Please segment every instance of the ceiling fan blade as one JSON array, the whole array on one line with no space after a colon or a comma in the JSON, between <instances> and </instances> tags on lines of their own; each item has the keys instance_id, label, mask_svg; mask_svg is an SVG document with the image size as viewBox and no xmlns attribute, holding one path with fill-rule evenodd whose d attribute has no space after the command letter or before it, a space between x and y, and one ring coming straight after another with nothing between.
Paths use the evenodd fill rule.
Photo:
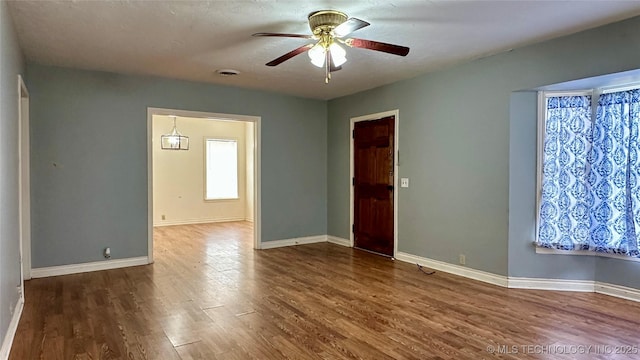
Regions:
<instances>
[{"instance_id":1,"label":"ceiling fan blade","mask_svg":"<svg viewBox=\"0 0 640 360\"><path fill-rule=\"evenodd\" d=\"M266 37L283 37L298 38L313 39L314 37L313 35L295 34L281 33L277 33L259 32L261 33L256 33L252 34L252 36L257 37L265 36Z\"/></svg>"},{"instance_id":2,"label":"ceiling fan blade","mask_svg":"<svg viewBox=\"0 0 640 360\"><path fill-rule=\"evenodd\" d=\"M384 52L396 55L402 56L406 56L409 52L411 48L398 45L385 43L381 42L362 39L353 38L349 38L344 41L345 44L351 47L367 49Z\"/></svg>"},{"instance_id":3,"label":"ceiling fan blade","mask_svg":"<svg viewBox=\"0 0 640 360\"><path fill-rule=\"evenodd\" d=\"M291 51L265 64L268 66L274 66L278 65L287 60L295 56L305 52L311 48L316 44L309 44L302 46Z\"/></svg>"},{"instance_id":4,"label":"ceiling fan blade","mask_svg":"<svg viewBox=\"0 0 640 360\"><path fill-rule=\"evenodd\" d=\"M339 25L333 30L335 37L341 38L355 31L370 25L371 24L367 22L356 18L350 18Z\"/></svg>"}]
</instances>

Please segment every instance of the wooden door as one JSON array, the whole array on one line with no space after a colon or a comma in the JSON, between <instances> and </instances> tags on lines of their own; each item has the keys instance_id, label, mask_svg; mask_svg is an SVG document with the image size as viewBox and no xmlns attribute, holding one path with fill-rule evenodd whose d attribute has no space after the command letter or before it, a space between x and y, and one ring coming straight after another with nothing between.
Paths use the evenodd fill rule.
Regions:
<instances>
[{"instance_id":1,"label":"wooden door","mask_svg":"<svg viewBox=\"0 0 640 360\"><path fill-rule=\"evenodd\" d=\"M354 222L353 227L355 247L375 252L388 256L393 256L394 246L394 141L395 117L391 116L376 120L355 122L353 136L354 150L354 178L352 179L354 188Z\"/></svg>"}]
</instances>

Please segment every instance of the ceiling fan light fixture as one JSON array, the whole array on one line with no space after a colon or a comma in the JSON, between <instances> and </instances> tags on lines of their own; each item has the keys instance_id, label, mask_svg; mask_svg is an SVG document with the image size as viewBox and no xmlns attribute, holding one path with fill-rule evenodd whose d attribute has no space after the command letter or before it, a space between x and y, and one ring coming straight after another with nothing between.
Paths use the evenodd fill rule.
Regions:
<instances>
[{"instance_id":1,"label":"ceiling fan light fixture","mask_svg":"<svg viewBox=\"0 0 640 360\"><path fill-rule=\"evenodd\" d=\"M334 42L333 41L329 47L329 49L332 59L332 60L335 66L340 66L344 64L347 60L346 56L346 52L341 46Z\"/></svg>"},{"instance_id":2,"label":"ceiling fan light fixture","mask_svg":"<svg viewBox=\"0 0 640 360\"><path fill-rule=\"evenodd\" d=\"M333 10L323 10L313 12L308 15L308 22L313 35L263 32L253 34L253 36L262 36L313 39L315 43L311 42L301 46L265 64L269 66L276 66L306 51L314 66L325 69L325 84L331 79L331 73L340 70L342 65L347 61L345 49L340 44L353 48L358 48L378 51L400 56L405 56L410 52L408 47L376 41L356 38L344 38L352 33L371 24L358 18L348 18L345 13Z\"/></svg>"},{"instance_id":3,"label":"ceiling fan light fixture","mask_svg":"<svg viewBox=\"0 0 640 360\"><path fill-rule=\"evenodd\" d=\"M323 67L325 59L325 55L326 49L319 43L314 46L308 51L308 55L311 60L312 64L318 67Z\"/></svg>"}]
</instances>

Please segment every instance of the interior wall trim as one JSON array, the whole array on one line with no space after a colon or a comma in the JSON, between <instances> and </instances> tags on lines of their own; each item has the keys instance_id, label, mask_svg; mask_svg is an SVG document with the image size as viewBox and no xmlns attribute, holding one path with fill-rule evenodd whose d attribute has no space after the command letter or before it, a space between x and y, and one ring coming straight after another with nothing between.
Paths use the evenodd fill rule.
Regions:
<instances>
[{"instance_id":1,"label":"interior wall trim","mask_svg":"<svg viewBox=\"0 0 640 360\"><path fill-rule=\"evenodd\" d=\"M525 289L547 290L560 291L591 292L595 292L595 282L591 280L575 280L553 279L534 278L510 277L508 280L508 288Z\"/></svg>"},{"instance_id":2,"label":"interior wall trim","mask_svg":"<svg viewBox=\"0 0 640 360\"><path fill-rule=\"evenodd\" d=\"M506 276L491 273L466 267L426 258L402 252L398 252L396 255L396 259L402 261L427 267L428 268L441 271L492 284L504 287L508 286L508 280Z\"/></svg>"},{"instance_id":3,"label":"interior wall trim","mask_svg":"<svg viewBox=\"0 0 640 360\"><path fill-rule=\"evenodd\" d=\"M19 297L12 317L8 328L2 343L2 347L0 349L0 360L8 360L10 352L13 342L18 326L19 322L24 306L24 299L21 297Z\"/></svg>"},{"instance_id":4,"label":"interior wall trim","mask_svg":"<svg viewBox=\"0 0 640 360\"><path fill-rule=\"evenodd\" d=\"M637 289L618 285L607 283L599 282L595 282L595 292L607 295L625 299L640 302L640 289Z\"/></svg>"},{"instance_id":5,"label":"interior wall trim","mask_svg":"<svg viewBox=\"0 0 640 360\"><path fill-rule=\"evenodd\" d=\"M328 235L327 237L327 241L330 243L347 247L351 247L351 241L348 239L346 239L334 236Z\"/></svg>"},{"instance_id":6,"label":"interior wall trim","mask_svg":"<svg viewBox=\"0 0 640 360\"><path fill-rule=\"evenodd\" d=\"M327 235L318 235L314 236L302 237L286 239L270 241L263 241L261 244L261 249L269 249L283 247L308 244L316 243L327 242Z\"/></svg>"},{"instance_id":7,"label":"interior wall trim","mask_svg":"<svg viewBox=\"0 0 640 360\"><path fill-rule=\"evenodd\" d=\"M63 275L73 274L96 271L114 269L135 266L145 265L149 264L148 256L143 256L141 257L137 257L91 262L85 263L64 265L38 268L33 268L31 272L32 278L39 278Z\"/></svg>"}]
</instances>

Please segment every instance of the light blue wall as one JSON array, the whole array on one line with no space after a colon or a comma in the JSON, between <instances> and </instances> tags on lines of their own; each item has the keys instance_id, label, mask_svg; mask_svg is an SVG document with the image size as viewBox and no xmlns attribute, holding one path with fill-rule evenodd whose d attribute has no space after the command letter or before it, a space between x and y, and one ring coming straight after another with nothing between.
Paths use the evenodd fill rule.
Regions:
<instances>
[{"instance_id":1,"label":"light blue wall","mask_svg":"<svg viewBox=\"0 0 640 360\"><path fill-rule=\"evenodd\" d=\"M595 270L596 276L595 280L600 282L621 285L640 289L640 262L625 261L603 257L599 257L595 259L596 261L596 268Z\"/></svg>"},{"instance_id":2,"label":"light blue wall","mask_svg":"<svg viewBox=\"0 0 640 360\"><path fill-rule=\"evenodd\" d=\"M520 182L520 177L535 176L535 108L535 97L512 97L513 92L576 79L635 69L640 66L640 17L519 49L353 95L329 101L328 164L328 227L329 235L349 238L349 117L398 108L400 112L399 136L401 159L399 177L410 177L411 188L399 190L398 250L416 255L457 264L458 254L465 253L468 267L510 276L585 279L594 279L595 259L548 255L536 255L532 245L532 219L535 209L535 183L530 180ZM615 272L619 269L611 267L614 274L606 278L619 279ZM531 116L519 115L519 108ZM599 272L608 270L598 265ZM633 285L629 282L621 281L617 283Z\"/></svg>"},{"instance_id":3,"label":"light blue wall","mask_svg":"<svg viewBox=\"0 0 640 360\"><path fill-rule=\"evenodd\" d=\"M0 170L0 225L0 344L2 343L12 316L10 309L15 309L18 299L17 287L21 282L19 238L18 186L18 100L17 75L23 73L24 67L22 55L13 26L13 22L8 12L6 2L0 0Z\"/></svg>"},{"instance_id":4,"label":"light blue wall","mask_svg":"<svg viewBox=\"0 0 640 360\"><path fill-rule=\"evenodd\" d=\"M32 151L31 155L33 268L103 260L102 249L110 245L113 259L142 256L147 254L147 107L155 107L234 114L261 116L262 206L262 241L326 234L327 154L326 102L257 91L199 83L49 67L29 64L26 72L31 101Z\"/></svg>"}]
</instances>

